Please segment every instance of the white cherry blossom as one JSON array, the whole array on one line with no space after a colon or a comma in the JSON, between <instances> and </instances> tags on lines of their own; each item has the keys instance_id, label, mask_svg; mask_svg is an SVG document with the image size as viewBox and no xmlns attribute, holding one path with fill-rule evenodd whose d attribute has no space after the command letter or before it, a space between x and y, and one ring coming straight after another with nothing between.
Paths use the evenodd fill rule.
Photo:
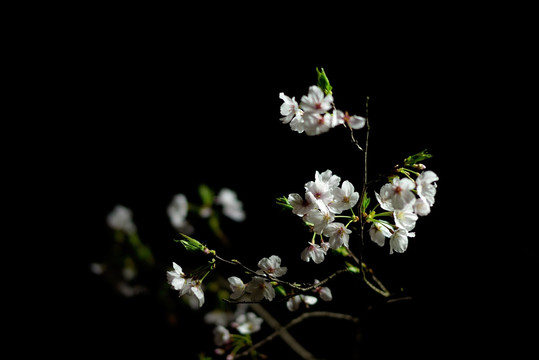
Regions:
<instances>
[{"instance_id":1,"label":"white cherry blossom","mask_svg":"<svg viewBox=\"0 0 539 360\"><path fill-rule=\"evenodd\" d=\"M436 193L436 189L437 185L434 182L439 180L439 177L432 171L428 170L423 172L418 176L416 180L417 192L419 196L427 201L428 205L432 207L434 203L435 199L434 198Z\"/></svg>"},{"instance_id":2,"label":"white cherry blossom","mask_svg":"<svg viewBox=\"0 0 539 360\"><path fill-rule=\"evenodd\" d=\"M258 262L258 266L261 270L256 271L258 274L262 275L265 273L277 277L283 276L287 271L287 267L281 267L281 260L279 256L273 255L269 258L263 258Z\"/></svg>"},{"instance_id":3,"label":"white cherry blossom","mask_svg":"<svg viewBox=\"0 0 539 360\"><path fill-rule=\"evenodd\" d=\"M324 96L324 92L318 86L314 85L309 88L308 95L304 95L301 99L300 106L305 112L321 114L324 114L332 108L333 98L331 94Z\"/></svg>"},{"instance_id":4,"label":"white cherry blossom","mask_svg":"<svg viewBox=\"0 0 539 360\"><path fill-rule=\"evenodd\" d=\"M394 211L393 213L395 224L400 228L404 228L409 231L413 230L415 226L416 222L419 216L413 212L413 207L408 207L407 209Z\"/></svg>"},{"instance_id":5,"label":"white cherry blossom","mask_svg":"<svg viewBox=\"0 0 539 360\"><path fill-rule=\"evenodd\" d=\"M402 210L406 207L414 204L416 197L412 191L415 186L414 182L407 178L401 178L395 177L389 185L390 186L386 187L387 184L382 188L380 196L391 201L392 206L394 210Z\"/></svg>"},{"instance_id":6,"label":"white cherry blossom","mask_svg":"<svg viewBox=\"0 0 539 360\"><path fill-rule=\"evenodd\" d=\"M308 246L302 251L301 255L301 259L304 261L308 262L312 259L316 264L319 264L324 261L327 250L324 250L320 245L312 243L308 243Z\"/></svg>"},{"instance_id":7,"label":"white cherry blossom","mask_svg":"<svg viewBox=\"0 0 539 360\"><path fill-rule=\"evenodd\" d=\"M265 298L270 301L274 300L275 295L275 291L271 283L263 278L259 277L253 277L251 281L246 285L246 291L250 296L250 300L254 302L258 302Z\"/></svg>"},{"instance_id":8,"label":"white cherry blossom","mask_svg":"<svg viewBox=\"0 0 539 360\"><path fill-rule=\"evenodd\" d=\"M337 249L344 245L345 247L349 247L349 235L352 231L346 228L344 224L336 222L328 224L323 231L323 235L328 236L329 240L330 247L333 249Z\"/></svg>"},{"instance_id":9,"label":"white cherry blossom","mask_svg":"<svg viewBox=\"0 0 539 360\"><path fill-rule=\"evenodd\" d=\"M339 214L343 211L348 210L355 206L359 199L359 193L354 191L354 186L348 180L344 180L340 188L338 187L334 189L332 193L334 198L334 200L328 204L329 207L334 213Z\"/></svg>"},{"instance_id":10,"label":"white cherry blossom","mask_svg":"<svg viewBox=\"0 0 539 360\"><path fill-rule=\"evenodd\" d=\"M390 245L390 255L394 252L402 253L405 252L408 246L408 237L414 237L415 233L408 232L405 228L399 228L391 235L389 243Z\"/></svg>"},{"instance_id":11,"label":"white cherry blossom","mask_svg":"<svg viewBox=\"0 0 539 360\"><path fill-rule=\"evenodd\" d=\"M288 200L289 204L293 207L292 212L299 216L303 216L309 212L309 211L313 210L316 205L316 199L313 194L309 190L305 194L305 199L301 197L302 196L296 193L293 193L288 196Z\"/></svg>"},{"instance_id":12,"label":"white cherry blossom","mask_svg":"<svg viewBox=\"0 0 539 360\"><path fill-rule=\"evenodd\" d=\"M180 291L184 286L186 280L186 276L183 272L182 267L174 262L173 263L173 270L171 271L167 271L167 280L174 290L176 290Z\"/></svg>"},{"instance_id":13,"label":"white cherry blossom","mask_svg":"<svg viewBox=\"0 0 539 360\"><path fill-rule=\"evenodd\" d=\"M380 246L384 246L385 242L385 238L389 238L391 235L390 229L391 227L388 223L380 221L375 221L371 226L369 230L369 234L371 238L371 240Z\"/></svg>"},{"instance_id":14,"label":"white cherry blossom","mask_svg":"<svg viewBox=\"0 0 539 360\"><path fill-rule=\"evenodd\" d=\"M231 299L236 300L240 298L240 297L244 295L246 288L246 286L241 279L235 276L233 276L228 278L228 280L232 293L230 296Z\"/></svg>"},{"instance_id":15,"label":"white cherry blossom","mask_svg":"<svg viewBox=\"0 0 539 360\"><path fill-rule=\"evenodd\" d=\"M283 116L280 120L285 124L290 123L293 119L297 117L301 117L303 112L300 108L294 97L291 98L287 96L282 92L279 94L279 98L284 101L280 108L280 112Z\"/></svg>"}]
</instances>

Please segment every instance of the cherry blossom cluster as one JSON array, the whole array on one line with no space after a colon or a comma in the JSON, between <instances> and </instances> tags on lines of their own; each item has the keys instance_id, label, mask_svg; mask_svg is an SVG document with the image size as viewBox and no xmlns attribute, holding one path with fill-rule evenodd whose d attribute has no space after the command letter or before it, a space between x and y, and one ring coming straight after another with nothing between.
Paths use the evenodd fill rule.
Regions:
<instances>
[{"instance_id":1,"label":"cherry blossom cluster","mask_svg":"<svg viewBox=\"0 0 539 360\"><path fill-rule=\"evenodd\" d=\"M253 276L251 280L246 284L239 278L235 276L229 277L228 279L232 293L230 296L231 299L241 302L258 302L265 298L271 302L275 297L275 291L272 285L271 278L277 278L287 273L287 267L281 267L281 260L279 256L273 255L269 258L263 258L258 263L259 270L256 272L258 275Z\"/></svg>"},{"instance_id":2,"label":"cherry blossom cluster","mask_svg":"<svg viewBox=\"0 0 539 360\"><path fill-rule=\"evenodd\" d=\"M203 305L205 300L204 293L201 286L202 280L194 276L188 277L184 274L181 266L173 262L173 270L167 272L167 280L173 289L179 291L179 295L180 297L187 294L196 297L200 308Z\"/></svg>"},{"instance_id":3,"label":"cherry blossom cluster","mask_svg":"<svg viewBox=\"0 0 539 360\"><path fill-rule=\"evenodd\" d=\"M204 320L207 324L214 325L213 333L214 339L214 343L217 347L214 352L220 356L228 352L234 352L234 347L239 350L238 343L247 339L250 335L259 331L264 320L252 312L248 311L248 304L238 304L234 312L217 309L207 313L204 317ZM239 337L235 332L240 333Z\"/></svg>"},{"instance_id":4,"label":"cherry blossom cluster","mask_svg":"<svg viewBox=\"0 0 539 360\"><path fill-rule=\"evenodd\" d=\"M307 95L302 96L299 105L293 96L292 98L281 92L278 97L284 101L280 108L280 113L284 116L280 119L283 124L289 124L292 130L302 133L304 132L310 136L322 134L339 125L344 125L354 129L362 129L365 125L366 119L360 116L355 115L351 115L335 108L333 96L331 93L326 94L319 86L315 85L310 87ZM333 109L331 113L329 111Z\"/></svg>"},{"instance_id":5,"label":"cherry blossom cluster","mask_svg":"<svg viewBox=\"0 0 539 360\"><path fill-rule=\"evenodd\" d=\"M386 238L389 238L390 254L394 252L402 253L407 249L409 237L414 237L415 233L411 232L415 227L418 216L425 216L429 214L434 203L437 185L435 181L439 180L438 176L431 170L421 172L414 181L410 176L411 170L401 170L408 176L403 178L396 176L392 178L391 182L387 183L380 188L380 193L374 192L379 205L385 212L376 214L374 210L367 216L367 222L373 223L368 231L372 241L381 246L384 246ZM390 216L394 221L394 223L376 218L378 216Z\"/></svg>"},{"instance_id":6,"label":"cherry blossom cluster","mask_svg":"<svg viewBox=\"0 0 539 360\"><path fill-rule=\"evenodd\" d=\"M355 191L353 184L346 180L340 186L341 178L328 169L322 173L316 171L314 181L307 182L304 186L305 192L303 197L297 193L290 193L286 201L293 213L302 218L305 223L311 227L314 234L313 239L301 253L301 259L307 262L311 260L317 264L323 262L329 248L337 250L342 246L349 247L349 235L352 231L347 227L350 223L358 220L352 209L359 201L359 193ZM349 210L353 212L351 216L340 216L349 220L348 225L335 221L337 215ZM316 243L316 234L320 235L320 244ZM325 242L323 236L327 237L329 241Z\"/></svg>"}]
</instances>

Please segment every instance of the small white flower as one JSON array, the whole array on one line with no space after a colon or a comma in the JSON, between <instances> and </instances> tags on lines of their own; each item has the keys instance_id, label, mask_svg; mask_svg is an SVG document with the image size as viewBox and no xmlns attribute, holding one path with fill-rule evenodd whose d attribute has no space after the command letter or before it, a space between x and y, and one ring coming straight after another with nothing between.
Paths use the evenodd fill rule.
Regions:
<instances>
[{"instance_id":1,"label":"small white flower","mask_svg":"<svg viewBox=\"0 0 539 360\"><path fill-rule=\"evenodd\" d=\"M364 127L366 122L366 119L360 116L354 115L349 115L348 112L343 112L339 110L337 110L337 115L339 123L342 123L347 124L350 128L355 129L360 129Z\"/></svg>"},{"instance_id":2,"label":"small white flower","mask_svg":"<svg viewBox=\"0 0 539 360\"><path fill-rule=\"evenodd\" d=\"M318 86L314 85L309 88L308 95L304 95L301 99L300 106L306 113L308 112L312 113L323 114L330 110L332 108L333 98L331 94L324 96L324 92Z\"/></svg>"},{"instance_id":3,"label":"small white flower","mask_svg":"<svg viewBox=\"0 0 539 360\"><path fill-rule=\"evenodd\" d=\"M328 114L323 115L319 113L305 113L303 117L303 125L305 133L309 136L313 136L322 134L329 131L332 126L332 115Z\"/></svg>"},{"instance_id":4,"label":"small white flower","mask_svg":"<svg viewBox=\"0 0 539 360\"><path fill-rule=\"evenodd\" d=\"M283 116L280 120L285 124L290 123L293 119L297 117L301 117L303 112L300 108L294 97L290 98L281 92L278 97L284 101L280 108L280 112Z\"/></svg>"},{"instance_id":5,"label":"small white flower","mask_svg":"<svg viewBox=\"0 0 539 360\"><path fill-rule=\"evenodd\" d=\"M301 116L295 116L290 123L290 128L294 131L298 132L299 133L303 133L305 130L303 117Z\"/></svg>"},{"instance_id":6,"label":"small white flower","mask_svg":"<svg viewBox=\"0 0 539 360\"><path fill-rule=\"evenodd\" d=\"M188 295L194 295L198 301L199 308L200 306L201 308L205 301L205 299L203 291L201 288L202 285L200 281L192 278L187 278L184 285L180 291L180 297L187 294Z\"/></svg>"},{"instance_id":7,"label":"small white flower","mask_svg":"<svg viewBox=\"0 0 539 360\"><path fill-rule=\"evenodd\" d=\"M414 182L407 178L400 179L396 177L392 181L389 187L388 187L383 191L381 193L382 198L389 198L394 209L397 210L402 210L409 206L413 206L416 199L415 194L410 190L413 190L415 186ZM384 192L387 194L382 194Z\"/></svg>"},{"instance_id":8,"label":"small white flower","mask_svg":"<svg viewBox=\"0 0 539 360\"><path fill-rule=\"evenodd\" d=\"M340 183L341 179L339 176L333 174L331 170L329 170L329 169L320 174L317 170L315 173L315 182L318 182L327 184L329 192L330 191L331 191L338 187Z\"/></svg>"},{"instance_id":9,"label":"small white flower","mask_svg":"<svg viewBox=\"0 0 539 360\"><path fill-rule=\"evenodd\" d=\"M335 213L340 213L343 211L348 210L355 206L359 199L359 193L354 191L354 186L346 179L342 184L341 188L335 188L332 193L335 200L329 204L329 208Z\"/></svg>"},{"instance_id":10,"label":"small white flower","mask_svg":"<svg viewBox=\"0 0 539 360\"><path fill-rule=\"evenodd\" d=\"M414 204L413 208L415 213L420 216L425 216L429 214L431 210L431 208L427 201L427 200L420 196L416 201Z\"/></svg>"},{"instance_id":11,"label":"small white flower","mask_svg":"<svg viewBox=\"0 0 539 360\"><path fill-rule=\"evenodd\" d=\"M269 281L267 281L263 278L257 277L253 277L251 281L246 285L246 291L250 296L250 301L258 302L265 298L270 301L274 300L275 295L275 291L273 287Z\"/></svg>"},{"instance_id":12,"label":"small white flower","mask_svg":"<svg viewBox=\"0 0 539 360\"><path fill-rule=\"evenodd\" d=\"M308 307L317 303L318 299L316 297L308 295L296 295L288 300L286 304L287 308L291 311L297 311L303 303L306 307Z\"/></svg>"},{"instance_id":13,"label":"small white flower","mask_svg":"<svg viewBox=\"0 0 539 360\"><path fill-rule=\"evenodd\" d=\"M408 244L408 237L414 237L416 233L411 233L407 231L407 230L403 228L399 228L391 235L389 243L390 245L390 254L393 254L394 251L400 253L402 253L406 251Z\"/></svg>"},{"instance_id":14,"label":"small white flower","mask_svg":"<svg viewBox=\"0 0 539 360\"><path fill-rule=\"evenodd\" d=\"M114 230L123 231L129 234L134 234L137 230L137 229L132 219L132 211L128 208L122 205L116 205L112 211L107 217L107 222L108 226Z\"/></svg>"},{"instance_id":15,"label":"small white flower","mask_svg":"<svg viewBox=\"0 0 539 360\"><path fill-rule=\"evenodd\" d=\"M293 208L292 211L295 214L299 216L303 216L309 212L309 211L313 210L316 204L316 199L311 192L307 191L305 195L305 200L298 193L293 193L288 196L288 201Z\"/></svg>"},{"instance_id":16,"label":"small white flower","mask_svg":"<svg viewBox=\"0 0 539 360\"><path fill-rule=\"evenodd\" d=\"M331 291L328 287L324 287L320 286L321 287L318 287L314 290L313 291L319 294L320 298L325 301L331 301L332 299L332 295ZM314 284L318 284L319 282L319 280L315 279L314 282Z\"/></svg>"},{"instance_id":17,"label":"small white flower","mask_svg":"<svg viewBox=\"0 0 539 360\"><path fill-rule=\"evenodd\" d=\"M390 198L392 185L393 184L389 183L384 185L383 185L380 191L380 194L376 192L374 192L377 200L380 205L381 208L387 211L393 211L394 209Z\"/></svg>"},{"instance_id":18,"label":"small white flower","mask_svg":"<svg viewBox=\"0 0 539 360\"><path fill-rule=\"evenodd\" d=\"M388 224L386 225L380 221L378 221L374 223L370 226L369 233L371 240L380 246L384 246L385 242L385 238L389 238L391 235L390 229L389 231L390 225Z\"/></svg>"},{"instance_id":19,"label":"small white flower","mask_svg":"<svg viewBox=\"0 0 539 360\"><path fill-rule=\"evenodd\" d=\"M246 287L242 280L237 277L233 276L228 278L228 280L232 293L230 296L231 299L236 300L240 298L240 297L244 295Z\"/></svg>"},{"instance_id":20,"label":"small white flower","mask_svg":"<svg viewBox=\"0 0 539 360\"><path fill-rule=\"evenodd\" d=\"M320 245L311 243L309 243L308 247L303 250L301 254L301 259L304 261L308 262L312 259L316 264L318 264L324 261L327 250L324 250Z\"/></svg>"},{"instance_id":21,"label":"small white flower","mask_svg":"<svg viewBox=\"0 0 539 360\"><path fill-rule=\"evenodd\" d=\"M329 211L328 207L322 202L318 202L319 208L311 210L310 212L305 215L304 219L308 222L312 224L314 232L321 234L327 225L333 222L335 218L333 213Z\"/></svg>"},{"instance_id":22,"label":"small white flower","mask_svg":"<svg viewBox=\"0 0 539 360\"><path fill-rule=\"evenodd\" d=\"M428 205L432 207L434 203L435 199L436 189L437 185L434 182L439 180L439 177L432 171L428 170L421 173L416 180L417 190L419 196L427 201Z\"/></svg>"},{"instance_id":23,"label":"small white flower","mask_svg":"<svg viewBox=\"0 0 539 360\"><path fill-rule=\"evenodd\" d=\"M281 261L279 256L273 255L269 258L264 258L259 261L258 266L261 270L256 271L258 274L262 275L265 273L277 277L283 276L287 271L287 267L280 267Z\"/></svg>"},{"instance_id":24,"label":"small white flower","mask_svg":"<svg viewBox=\"0 0 539 360\"><path fill-rule=\"evenodd\" d=\"M305 188L306 192L310 192L316 200L320 201L327 205L332 199L333 201L333 196L330 188L328 183L316 180L317 181L311 181L305 184Z\"/></svg>"},{"instance_id":25,"label":"small white flower","mask_svg":"<svg viewBox=\"0 0 539 360\"><path fill-rule=\"evenodd\" d=\"M240 333L244 335L249 334L259 331L261 328L261 324L263 323L263 319L257 316L253 312L248 312L245 314L241 314L237 317L235 322L236 328Z\"/></svg>"},{"instance_id":26,"label":"small white flower","mask_svg":"<svg viewBox=\"0 0 539 360\"><path fill-rule=\"evenodd\" d=\"M349 247L349 235L352 231L346 228L344 224L340 223L330 223L325 227L323 231L323 235L328 236L329 240L330 247L333 249L337 249L344 245L345 247Z\"/></svg>"},{"instance_id":27,"label":"small white flower","mask_svg":"<svg viewBox=\"0 0 539 360\"><path fill-rule=\"evenodd\" d=\"M413 230L415 226L418 216L417 214L413 213L413 209L409 207L408 209L402 210L394 211L393 215L394 215L395 224L400 228L404 228L409 231Z\"/></svg>"},{"instance_id":28,"label":"small white flower","mask_svg":"<svg viewBox=\"0 0 539 360\"><path fill-rule=\"evenodd\" d=\"M167 271L167 280L174 290L180 291L184 286L186 279L186 277L182 270L181 266L180 266L174 262L173 263L173 269L175 269L171 271Z\"/></svg>"}]
</instances>

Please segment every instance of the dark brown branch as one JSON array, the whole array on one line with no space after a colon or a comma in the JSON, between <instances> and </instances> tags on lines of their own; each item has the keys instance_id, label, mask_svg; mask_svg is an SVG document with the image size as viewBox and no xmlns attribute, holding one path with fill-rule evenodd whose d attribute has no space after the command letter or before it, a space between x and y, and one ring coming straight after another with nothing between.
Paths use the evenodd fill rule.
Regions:
<instances>
[{"instance_id":1,"label":"dark brown branch","mask_svg":"<svg viewBox=\"0 0 539 360\"><path fill-rule=\"evenodd\" d=\"M312 318L321 317L330 318L348 321L355 323L359 323L359 318L346 314L323 311L315 311L311 312L304 313L291 321L286 325L282 327L278 328L271 334L264 339L250 347L250 348L241 353L236 355L235 358L238 358L249 355L250 353L258 348L271 341L276 337L282 335L283 332L287 332L288 329L298 324L307 319ZM315 359L314 356L308 352L301 354L298 353L298 355L302 356L302 359Z\"/></svg>"}]
</instances>

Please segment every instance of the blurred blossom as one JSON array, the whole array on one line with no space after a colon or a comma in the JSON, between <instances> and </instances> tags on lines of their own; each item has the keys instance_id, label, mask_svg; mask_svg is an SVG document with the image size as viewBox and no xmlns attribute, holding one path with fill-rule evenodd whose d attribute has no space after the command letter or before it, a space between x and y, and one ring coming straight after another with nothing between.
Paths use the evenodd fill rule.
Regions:
<instances>
[{"instance_id":1,"label":"blurred blossom","mask_svg":"<svg viewBox=\"0 0 539 360\"><path fill-rule=\"evenodd\" d=\"M174 228L178 231L187 234L192 234L194 231L193 227L188 223L186 219L188 212L188 202L186 196L183 194L176 194L173 198L167 209L167 213L169 217L171 223Z\"/></svg>"},{"instance_id":2,"label":"blurred blossom","mask_svg":"<svg viewBox=\"0 0 539 360\"><path fill-rule=\"evenodd\" d=\"M259 331L261 328L261 324L263 323L263 319L259 317L255 314L251 312L247 312L246 314L242 314L237 317L235 323L237 329L240 333L244 335L249 334Z\"/></svg>"},{"instance_id":3,"label":"blurred blossom","mask_svg":"<svg viewBox=\"0 0 539 360\"><path fill-rule=\"evenodd\" d=\"M217 325L214 329L213 331L214 337L214 341L215 345L220 346L222 346L230 342L231 340L230 332L225 327L221 325Z\"/></svg>"},{"instance_id":4,"label":"blurred blossom","mask_svg":"<svg viewBox=\"0 0 539 360\"><path fill-rule=\"evenodd\" d=\"M215 203L223 206L223 213L228 217L238 222L245 220L245 213L243 210L243 205L241 201L237 198L237 194L233 191L227 188L222 188L219 193L215 199Z\"/></svg>"},{"instance_id":5,"label":"blurred blossom","mask_svg":"<svg viewBox=\"0 0 539 360\"><path fill-rule=\"evenodd\" d=\"M204 322L208 324L227 326L234 318L234 314L228 311L224 311L219 309L216 309L209 312L204 315Z\"/></svg>"},{"instance_id":6,"label":"blurred blossom","mask_svg":"<svg viewBox=\"0 0 539 360\"><path fill-rule=\"evenodd\" d=\"M105 270L105 266L102 264L96 263L92 263L91 262L90 267L91 272L97 275L99 275L103 274Z\"/></svg>"},{"instance_id":7,"label":"blurred blossom","mask_svg":"<svg viewBox=\"0 0 539 360\"><path fill-rule=\"evenodd\" d=\"M309 305L313 305L317 303L318 299L316 297L307 295L296 295L288 300L286 304L287 308L291 311L296 311L300 308L301 304L305 304L306 307L309 307Z\"/></svg>"},{"instance_id":8,"label":"blurred blossom","mask_svg":"<svg viewBox=\"0 0 539 360\"><path fill-rule=\"evenodd\" d=\"M124 206L120 205L116 205L112 212L108 214L107 219L107 223L109 227L115 230L122 231L129 234L134 234L137 230L135 225L132 219L132 211L128 208Z\"/></svg>"}]
</instances>

